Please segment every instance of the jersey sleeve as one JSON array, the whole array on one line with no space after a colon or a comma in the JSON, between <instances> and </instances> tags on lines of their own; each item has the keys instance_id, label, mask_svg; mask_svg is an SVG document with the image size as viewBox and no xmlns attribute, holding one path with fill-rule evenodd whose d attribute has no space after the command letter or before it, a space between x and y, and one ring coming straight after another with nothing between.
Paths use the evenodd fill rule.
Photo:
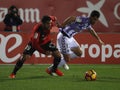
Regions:
<instances>
[{"instance_id":1,"label":"jersey sleeve","mask_svg":"<svg viewBox=\"0 0 120 90\"><path fill-rule=\"evenodd\" d=\"M75 22L81 23L82 21L82 17L81 16L77 16Z\"/></svg>"}]
</instances>

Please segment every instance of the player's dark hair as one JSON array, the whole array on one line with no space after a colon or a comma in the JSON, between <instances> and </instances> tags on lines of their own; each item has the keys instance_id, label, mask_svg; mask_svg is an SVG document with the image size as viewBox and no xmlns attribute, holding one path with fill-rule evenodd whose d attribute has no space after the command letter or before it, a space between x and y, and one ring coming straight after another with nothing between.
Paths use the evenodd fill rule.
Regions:
<instances>
[{"instance_id":1,"label":"player's dark hair","mask_svg":"<svg viewBox=\"0 0 120 90\"><path fill-rule=\"evenodd\" d=\"M96 16L98 19L100 17L100 13L97 11L95 10L91 12L90 17L92 17Z\"/></svg>"},{"instance_id":2,"label":"player's dark hair","mask_svg":"<svg viewBox=\"0 0 120 90\"><path fill-rule=\"evenodd\" d=\"M13 10L15 7L18 13L18 10L16 6L12 5L13 6L10 6L8 10Z\"/></svg>"},{"instance_id":3,"label":"player's dark hair","mask_svg":"<svg viewBox=\"0 0 120 90\"><path fill-rule=\"evenodd\" d=\"M42 19L42 23L45 23L51 20L51 18L50 17L46 15L47 16L43 16Z\"/></svg>"}]
</instances>

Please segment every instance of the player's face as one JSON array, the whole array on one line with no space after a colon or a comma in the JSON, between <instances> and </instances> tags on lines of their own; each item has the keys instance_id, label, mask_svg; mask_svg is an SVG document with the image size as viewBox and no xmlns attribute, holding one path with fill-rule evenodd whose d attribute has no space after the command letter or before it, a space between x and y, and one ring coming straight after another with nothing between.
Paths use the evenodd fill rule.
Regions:
<instances>
[{"instance_id":1,"label":"player's face","mask_svg":"<svg viewBox=\"0 0 120 90\"><path fill-rule=\"evenodd\" d=\"M52 29L51 28L51 26L52 20L49 21L44 24L44 27L48 30Z\"/></svg>"},{"instance_id":2,"label":"player's face","mask_svg":"<svg viewBox=\"0 0 120 90\"><path fill-rule=\"evenodd\" d=\"M93 25L97 22L95 21L98 21L98 17L94 16L95 17L90 17L90 21L91 25Z\"/></svg>"}]
</instances>

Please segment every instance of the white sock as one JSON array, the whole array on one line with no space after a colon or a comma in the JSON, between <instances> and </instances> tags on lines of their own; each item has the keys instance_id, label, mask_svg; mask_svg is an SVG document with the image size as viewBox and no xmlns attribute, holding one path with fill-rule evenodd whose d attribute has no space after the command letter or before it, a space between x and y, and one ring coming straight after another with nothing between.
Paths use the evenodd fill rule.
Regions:
<instances>
[{"instance_id":1,"label":"white sock","mask_svg":"<svg viewBox=\"0 0 120 90\"><path fill-rule=\"evenodd\" d=\"M65 61L62 57L61 60L58 66L59 67L61 67L65 64L67 63ZM52 64L48 67L50 68L54 65Z\"/></svg>"},{"instance_id":2,"label":"white sock","mask_svg":"<svg viewBox=\"0 0 120 90\"><path fill-rule=\"evenodd\" d=\"M62 58L61 59L61 60L58 66L59 67L61 67L65 64L67 64L65 60ZM78 57L76 54L71 51L70 54L70 58L73 59Z\"/></svg>"},{"instance_id":3,"label":"white sock","mask_svg":"<svg viewBox=\"0 0 120 90\"><path fill-rule=\"evenodd\" d=\"M65 63L66 65L66 62L62 57L61 60L58 66L58 67L62 67Z\"/></svg>"},{"instance_id":4,"label":"white sock","mask_svg":"<svg viewBox=\"0 0 120 90\"><path fill-rule=\"evenodd\" d=\"M58 66L58 67L62 67L63 65L68 64L66 62L62 57L61 60ZM70 54L70 58L73 59L78 57L76 54L71 51ZM53 65L53 64L49 66L50 67L54 66Z\"/></svg>"}]
</instances>

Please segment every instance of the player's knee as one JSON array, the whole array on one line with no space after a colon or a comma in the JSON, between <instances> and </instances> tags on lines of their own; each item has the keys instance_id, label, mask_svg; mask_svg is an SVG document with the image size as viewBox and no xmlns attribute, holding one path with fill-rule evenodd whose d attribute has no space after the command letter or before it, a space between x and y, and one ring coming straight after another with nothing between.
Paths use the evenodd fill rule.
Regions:
<instances>
[{"instance_id":1,"label":"player's knee","mask_svg":"<svg viewBox=\"0 0 120 90\"><path fill-rule=\"evenodd\" d=\"M82 53L82 49L81 51L80 48L72 48L74 49L70 49L75 53L76 56L81 57Z\"/></svg>"},{"instance_id":2,"label":"player's knee","mask_svg":"<svg viewBox=\"0 0 120 90\"><path fill-rule=\"evenodd\" d=\"M80 48L81 47L73 47L72 46L71 51L75 53L81 54L82 52Z\"/></svg>"},{"instance_id":3,"label":"player's knee","mask_svg":"<svg viewBox=\"0 0 120 90\"><path fill-rule=\"evenodd\" d=\"M23 63L24 62L32 56L24 54L20 57L20 59Z\"/></svg>"},{"instance_id":4,"label":"player's knee","mask_svg":"<svg viewBox=\"0 0 120 90\"><path fill-rule=\"evenodd\" d=\"M81 57L82 53L82 51L78 51L80 52L76 53L77 56Z\"/></svg>"}]
</instances>

